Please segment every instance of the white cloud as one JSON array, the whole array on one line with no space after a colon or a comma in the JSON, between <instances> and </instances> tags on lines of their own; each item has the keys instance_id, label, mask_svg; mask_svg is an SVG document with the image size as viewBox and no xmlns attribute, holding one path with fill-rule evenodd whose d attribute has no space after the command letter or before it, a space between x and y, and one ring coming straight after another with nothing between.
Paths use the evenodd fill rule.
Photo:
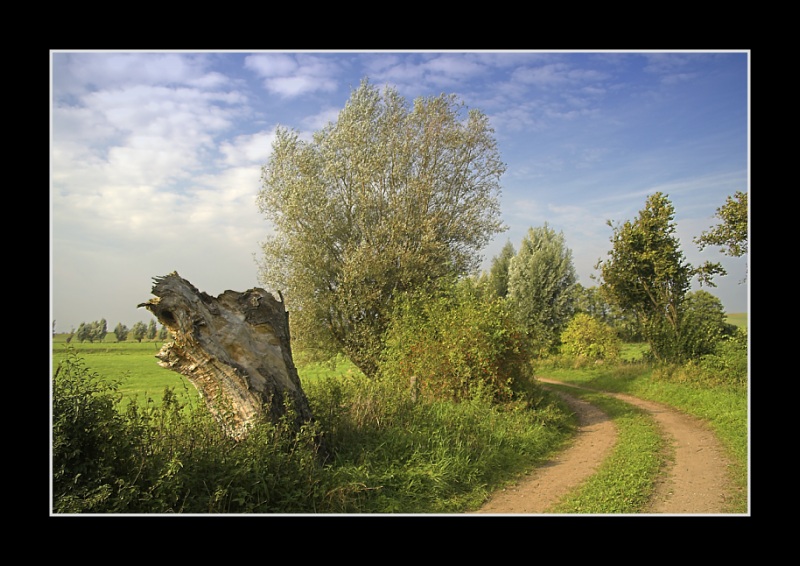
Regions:
<instances>
[{"instance_id":1,"label":"white cloud","mask_svg":"<svg viewBox=\"0 0 800 566\"><path fill-rule=\"evenodd\" d=\"M245 58L245 68L252 70L263 80L264 89L285 98L294 98L305 94L317 92L334 92L339 84L333 78L339 65L321 56L302 54L296 54L268 53L264 54L251 55Z\"/></svg>"},{"instance_id":2,"label":"white cloud","mask_svg":"<svg viewBox=\"0 0 800 566\"><path fill-rule=\"evenodd\" d=\"M223 156L223 160L225 165L232 167L247 165L255 165L260 166L265 164L271 151L272 145L275 135L274 127L272 130L259 132L254 134L242 135L236 137L229 142L225 141L220 144L219 149Z\"/></svg>"}]
</instances>

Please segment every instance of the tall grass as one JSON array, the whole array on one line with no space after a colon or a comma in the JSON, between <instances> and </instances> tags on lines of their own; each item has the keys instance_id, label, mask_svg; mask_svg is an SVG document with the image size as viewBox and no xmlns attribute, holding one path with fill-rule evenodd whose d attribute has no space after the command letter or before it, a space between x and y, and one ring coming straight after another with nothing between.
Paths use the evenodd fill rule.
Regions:
<instances>
[{"instance_id":1,"label":"tall grass","mask_svg":"<svg viewBox=\"0 0 800 566\"><path fill-rule=\"evenodd\" d=\"M258 423L246 440L237 442L225 437L202 405L191 401L194 389L184 387L185 378L158 366L153 354L161 344L135 343L82 345L79 352L55 343L54 348L54 511L62 513L186 513L190 514L453 513L476 509L492 491L535 467L563 447L575 430L574 415L559 399L532 381L525 384L510 403L496 403L477 392L461 402L414 400L408 384L366 378L343 358L326 364L298 363L298 370L316 421L298 432L278 423ZM736 462L734 473L740 489L733 512L747 510L748 437L746 389L676 381L671 373L648 366L631 355L623 364L579 367L540 364L536 374L604 390L623 392L668 404L709 420ZM630 422L628 446L637 446L634 459L612 460L593 482L604 482L617 475L617 496L603 504L590 488L565 501L559 512L626 512L646 497L656 441L641 420L628 409L596 399L621 424ZM323 433L331 456L323 461L316 450L315 439ZM137 386L130 377L140 371L147 374ZM618 482L620 477L636 478L628 486Z\"/></svg>"},{"instance_id":2,"label":"tall grass","mask_svg":"<svg viewBox=\"0 0 800 566\"><path fill-rule=\"evenodd\" d=\"M407 390L387 381L367 379L359 373L321 373L303 383L317 421L298 432L274 423L259 422L244 441L237 442L223 436L203 406L187 407L168 389L164 392L162 405L134 399L123 409L119 407L122 397L115 383L92 371L77 354L71 353L59 367L54 380L54 511L82 513L437 513L460 512L478 506L494 488L556 451L573 432L572 416L560 403L533 385L513 403L500 406L479 395L461 403L414 401ZM313 439L323 433L331 456L322 461ZM93 446L95 464L87 467L80 455L87 446Z\"/></svg>"}]
</instances>

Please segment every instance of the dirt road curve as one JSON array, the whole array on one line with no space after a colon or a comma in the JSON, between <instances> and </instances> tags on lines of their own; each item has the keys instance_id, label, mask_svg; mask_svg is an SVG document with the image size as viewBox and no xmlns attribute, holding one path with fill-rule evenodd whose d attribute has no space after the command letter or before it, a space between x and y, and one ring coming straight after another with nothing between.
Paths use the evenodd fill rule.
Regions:
<instances>
[{"instance_id":1,"label":"dirt road curve","mask_svg":"<svg viewBox=\"0 0 800 566\"><path fill-rule=\"evenodd\" d=\"M718 441L702 422L665 406L626 395L607 393L619 399L649 411L674 448L674 458L656 489L651 505L645 512L651 514L725 514L725 501L730 485L727 473L729 464ZM617 435L613 422L595 407L575 397L561 394L578 416L580 428L574 443L551 461L540 467L516 485L496 493L477 513L492 514L546 514L549 507L591 475L613 448ZM542 383L561 383L545 378L538 378Z\"/></svg>"}]
</instances>

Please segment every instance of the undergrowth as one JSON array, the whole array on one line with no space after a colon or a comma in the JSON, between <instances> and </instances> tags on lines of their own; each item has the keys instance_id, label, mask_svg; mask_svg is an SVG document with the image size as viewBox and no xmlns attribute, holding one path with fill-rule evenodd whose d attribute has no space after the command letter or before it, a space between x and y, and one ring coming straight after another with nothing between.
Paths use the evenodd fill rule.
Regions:
<instances>
[{"instance_id":1,"label":"undergrowth","mask_svg":"<svg viewBox=\"0 0 800 566\"><path fill-rule=\"evenodd\" d=\"M388 380L370 380L359 374L319 377L303 385L317 421L296 431L285 423L258 422L244 440L236 441L226 436L204 407L187 407L167 388L161 404L132 401L124 411L118 408L121 398L114 383L89 370L74 353L59 364L53 379L53 512L58 513L312 514L319 513L437 513L460 512L476 506L511 474L520 473L559 448L572 432L572 416L532 381L508 404L496 404L489 395L476 394L460 402L412 400L409 391ZM316 439L323 434L330 456L325 460L318 455Z\"/></svg>"}]
</instances>

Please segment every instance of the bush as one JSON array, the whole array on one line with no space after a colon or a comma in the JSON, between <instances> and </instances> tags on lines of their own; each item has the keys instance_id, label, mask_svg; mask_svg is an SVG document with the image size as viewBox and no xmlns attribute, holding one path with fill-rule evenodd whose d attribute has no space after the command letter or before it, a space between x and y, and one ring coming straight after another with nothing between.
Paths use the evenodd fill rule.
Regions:
<instances>
[{"instance_id":1,"label":"bush","mask_svg":"<svg viewBox=\"0 0 800 566\"><path fill-rule=\"evenodd\" d=\"M582 359L592 361L614 361L620 356L621 343L614 330L608 325L585 313L578 313L569 323L561 336L561 352L565 355L577 359Z\"/></svg>"},{"instance_id":2,"label":"bush","mask_svg":"<svg viewBox=\"0 0 800 566\"><path fill-rule=\"evenodd\" d=\"M150 399L141 407L134 398L123 411L117 383L89 371L73 351L68 351L66 360L58 366L53 379L53 511L57 513L238 513L261 512L314 512L322 498L316 491L322 489L316 441L320 431L312 424L293 430L290 412L281 423L258 422L245 440L237 441L227 436L204 405L192 409L181 405L171 388L166 389L159 408Z\"/></svg>"},{"instance_id":3,"label":"bush","mask_svg":"<svg viewBox=\"0 0 800 566\"><path fill-rule=\"evenodd\" d=\"M718 345L724 338L733 334L735 330L734 326L726 322L726 318L723 305L719 299L708 292L700 290L687 295L684 304L681 325L680 349L683 360L695 359L714 353Z\"/></svg>"},{"instance_id":4,"label":"bush","mask_svg":"<svg viewBox=\"0 0 800 566\"><path fill-rule=\"evenodd\" d=\"M463 281L434 296L408 297L400 300L387 333L381 367L382 374L411 386L413 380L420 395L442 400L463 400L477 395L500 401L506 401L512 398L515 388L530 374L530 355L528 342L507 301L501 298L480 298L469 281Z\"/></svg>"},{"instance_id":5,"label":"bush","mask_svg":"<svg viewBox=\"0 0 800 566\"><path fill-rule=\"evenodd\" d=\"M743 387L748 384L748 343L746 330L737 328L731 336L725 337L718 341L713 353L704 355L678 366L670 366L658 368L654 371L654 378L676 382L706 386L714 386Z\"/></svg>"},{"instance_id":6,"label":"bush","mask_svg":"<svg viewBox=\"0 0 800 566\"><path fill-rule=\"evenodd\" d=\"M136 457L134 441L127 433L126 420L116 408L122 396L117 393L118 383L102 378L88 369L71 349L56 369L53 382L52 428L53 432L52 447L54 512L112 511L121 499L121 492L131 481L129 471L134 468Z\"/></svg>"}]
</instances>

